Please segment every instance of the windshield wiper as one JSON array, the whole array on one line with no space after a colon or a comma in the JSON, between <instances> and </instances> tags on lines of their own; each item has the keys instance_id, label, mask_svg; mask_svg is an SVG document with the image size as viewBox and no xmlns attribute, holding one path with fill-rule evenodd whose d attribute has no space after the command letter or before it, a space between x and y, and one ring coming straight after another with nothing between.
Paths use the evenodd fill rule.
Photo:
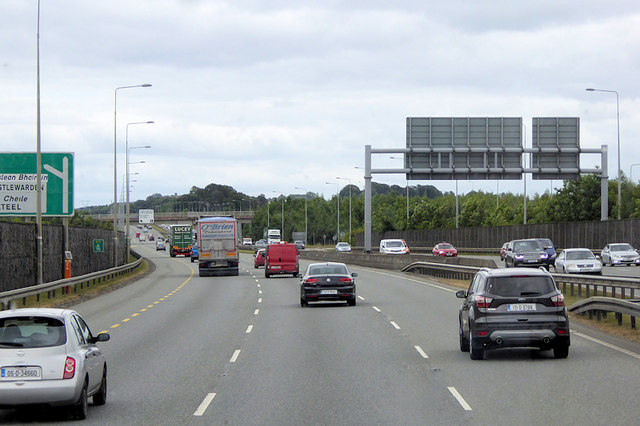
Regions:
<instances>
[{"instance_id":1,"label":"windshield wiper","mask_svg":"<svg viewBox=\"0 0 640 426\"><path fill-rule=\"evenodd\" d=\"M4 346L13 347L24 347L24 345L23 343L13 342L0 342L0 345Z\"/></svg>"}]
</instances>

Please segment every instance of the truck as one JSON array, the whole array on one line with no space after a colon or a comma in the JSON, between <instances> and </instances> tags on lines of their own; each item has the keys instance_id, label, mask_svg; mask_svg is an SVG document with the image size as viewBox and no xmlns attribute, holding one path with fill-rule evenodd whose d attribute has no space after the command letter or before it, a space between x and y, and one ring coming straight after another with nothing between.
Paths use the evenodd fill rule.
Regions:
<instances>
[{"instance_id":1,"label":"truck","mask_svg":"<svg viewBox=\"0 0 640 426\"><path fill-rule=\"evenodd\" d=\"M235 218L227 217L209 217L199 219L197 225L197 236L199 247L199 276L239 275L239 253L237 244L238 234L238 223Z\"/></svg>"},{"instance_id":2,"label":"truck","mask_svg":"<svg viewBox=\"0 0 640 426\"><path fill-rule=\"evenodd\" d=\"M267 234L267 244L277 244L281 242L281 233L279 229L268 229Z\"/></svg>"},{"instance_id":3,"label":"truck","mask_svg":"<svg viewBox=\"0 0 640 426\"><path fill-rule=\"evenodd\" d=\"M171 225L171 230L169 238L169 252L171 257L175 257L178 255L190 256L193 241L192 234L192 225Z\"/></svg>"}]
</instances>

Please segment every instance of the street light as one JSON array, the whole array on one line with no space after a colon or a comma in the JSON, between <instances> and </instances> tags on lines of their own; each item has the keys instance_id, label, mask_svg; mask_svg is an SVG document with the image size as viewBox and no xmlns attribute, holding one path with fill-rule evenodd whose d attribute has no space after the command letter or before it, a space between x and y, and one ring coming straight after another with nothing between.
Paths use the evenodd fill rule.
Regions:
<instances>
[{"instance_id":1,"label":"street light","mask_svg":"<svg viewBox=\"0 0 640 426\"><path fill-rule=\"evenodd\" d=\"M126 206L125 229L125 235L127 247L127 253L129 253L130 245L129 229L130 223L130 178L129 165L130 151L134 149L147 149L152 147L148 145L144 146L135 146L130 148L128 145L128 129L130 125L147 124L153 124L155 121L142 121L140 122L132 122L126 124L126 139L125 137L126 145L125 156L126 162L125 169L126 191Z\"/></svg>"},{"instance_id":2,"label":"street light","mask_svg":"<svg viewBox=\"0 0 640 426\"><path fill-rule=\"evenodd\" d=\"M307 233L307 227L308 223L307 218L307 191L309 191L305 188L300 187L296 187L293 189L297 189L304 190L305 192L305 244L306 246L308 242Z\"/></svg>"},{"instance_id":3,"label":"street light","mask_svg":"<svg viewBox=\"0 0 640 426\"><path fill-rule=\"evenodd\" d=\"M617 149L618 171L618 192L617 196L618 212L618 219L621 219L621 172L621 159L620 136L620 126L619 103L619 95L617 91L611 90L600 89L592 88L587 88L586 91L595 91L611 93L615 93L616 97L617 117Z\"/></svg>"},{"instance_id":4,"label":"street light","mask_svg":"<svg viewBox=\"0 0 640 426\"><path fill-rule=\"evenodd\" d=\"M282 206L282 210L281 214L282 218L281 227L281 240L285 239L284 238L284 194L278 191L272 191L272 192L280 194L281 198Z\"/></svg>"},{"instance_id":5,"label":"street light","mask_svg":"<svg viewBox=\"0 0 640 426\"><path fill-rule=\"evenodd\" d=\"M348 178L336 177L336 179L347 180L349 183L349 244L351 244L351 217L352 219L351 210L351 179Z\"/></svg>"},{"instance_id":6,"label":"street light","mask_svg":"<svg viewBox=\"0 0 640 426\"><path fill-rule=\"evenodd\" d=\"M113 213L114 246L114 266L118 266L118 255L117 257L118 248L117 222L118 216L117 189L117 96L118 90L131 88L144 87L151 87L151 84L141 84L139 85L125 86L117 87L114 92L114 190Z\"/></svg>"},{"instance_id":7,"label":"street light","mask_svg":"<svg viewBox=\"0 0 640 426\"><path fill-rule=\"evenodd\" d=\"M339 208L340 195L339 184L335 182L325 182L325 184L329 184L330 185L335 184L337 188L337 238L336 243L340 241L340 235L339 218L339 214L340 206Z\"/></svg>"}]
</instances>

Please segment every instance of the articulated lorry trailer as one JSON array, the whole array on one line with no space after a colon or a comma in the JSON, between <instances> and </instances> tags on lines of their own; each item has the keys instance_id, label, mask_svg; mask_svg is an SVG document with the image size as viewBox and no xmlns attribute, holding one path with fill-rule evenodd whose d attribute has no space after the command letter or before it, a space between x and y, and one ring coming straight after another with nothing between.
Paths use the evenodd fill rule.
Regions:
<instances>
[{"instance_id":1,"label":"articulated lorry trailer","mask_svg":"<svg viewBox=\"0 0 640 426\"><path fill-rule=\"evenodd\" d=\"M169 251L171 257L175 257L178 255L190 256L193 242L192 231L192 227L189 225L171 225L171 232L169 237L170 243Z\"/></svg>"},{"instance_id":2,"label":"articulated lorry trailer","mask_svg":"<svg viewBox=\"0 0 640 426\"><path fill-rule=\"evenodd\" d=\"M238 233L238 223L236 219L229 217L210 217L200 219L197 224L197 237L199 245L199 276L232 275L239 275L239 254L237 245Z\"/></svg>"}]
</instances>

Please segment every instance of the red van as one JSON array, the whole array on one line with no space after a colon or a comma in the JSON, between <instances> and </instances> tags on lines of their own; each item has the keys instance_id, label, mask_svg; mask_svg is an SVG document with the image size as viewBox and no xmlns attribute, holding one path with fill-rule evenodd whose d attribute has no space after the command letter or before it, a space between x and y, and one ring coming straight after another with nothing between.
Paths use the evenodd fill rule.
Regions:
<instances>
[{"instance_id":1,"label":"red van","mask_svg":"<svg viewBox=\"0 0 640 426\"><path fill-rule=\"evenodd\" d=\"M299 255L298 250L295 244L283 243L278 244L271 244L267 246L265 257L265 277L268 278L272 275L279 274L291 274L295 277L299 272Z\"/></svg>"}]
</instances>

